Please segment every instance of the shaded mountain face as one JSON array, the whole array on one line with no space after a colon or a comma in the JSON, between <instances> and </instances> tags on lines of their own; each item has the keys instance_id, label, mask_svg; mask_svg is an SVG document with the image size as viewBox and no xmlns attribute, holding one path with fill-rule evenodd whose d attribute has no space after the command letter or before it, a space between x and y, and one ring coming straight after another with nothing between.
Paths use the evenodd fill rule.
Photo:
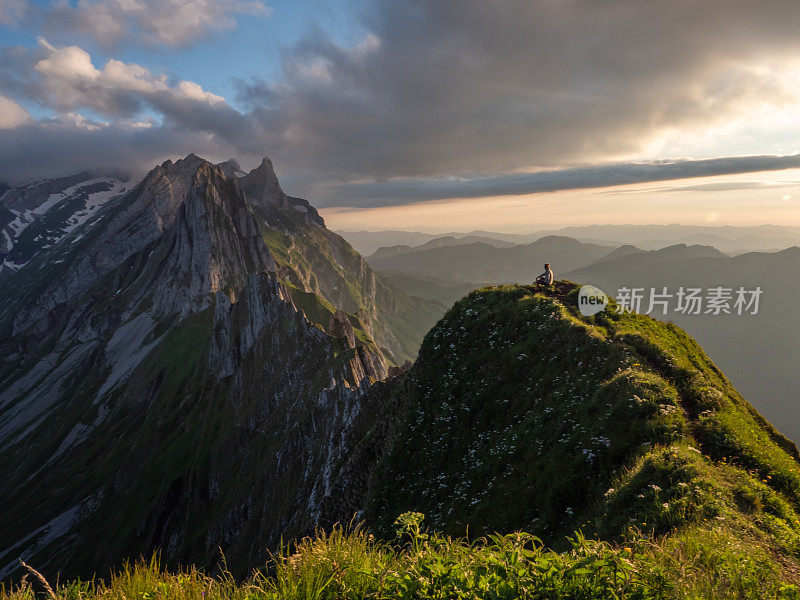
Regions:
<instances>
[{"instance_id":1,"label":"shaded mountain face","mask_svg":"<svg viewBox=\"0 0 800 600\"><path fill-rule=\"evenodd\" d=\"M327 229L321 216L306 200L286 195L281 188L269 159L265 158L257 168L239 178L239 183L263 229L263 238L276 261L276 269L296 304L308 318L323 327L327 326L337 310L346 312L360 340L373 340L378 352L388 361L398 364L414 359L421 339L441 314L442 307L435 302L417 297L412 298L376 275L366 261L342 237ZM239 167L229 162L220 166L235 172Z\"/></svg>"},{"instance_id":2,"label":"shaded mountain face","mask_svg":"<svg viewBox=\"0 0 800 600\"><path fill-rule=\"evenodd\" d=\"M160 547L167 562L210 564L222 546L229 561L244 571L266 559L266 549L311 530L319 520L334 472L349 452L347 431L365 406L365 389L388 374L390 362L416 351L419 322L398 331L392 326L425 306L382 283L345 241L327 230L315 210L304 200L282 197L268 161L244 177L231 162L216 166L191 154L184 159L159 165L126 194L108 201L92 220L36 255L0 291L0 466L5 525L0 532L0 579L12 574L20 556L51 574L89 575Z\"/></svg>"},{"instance_id":3,"label":"shaded mountain face","mask_svg":"<svg viewBox=\"0 0 800 600\"><path fill-rule=\"evenodd\" d=\"M449 282L465 282L496 283L532 281L541 271L544 263L551 262L556 274L590 264L612 251L613 247L582 243L567 237L549 236L525 245L515 245L511 247L498 247L480 242L461 245L426 248L388 256L373 256L369 258L371 266L377 270L408 275L440 277Z\"/></svg>"},{"instance_id":4,"label":"shaded mountain face","mask_svg":"<svg viewBox=\"0 0 800 600\"><path fill-rule=\"evenodd\" d=\"M254 213L266 226L263 237L276 261L276 268L298 307L315 322L325 326L337 309L345 310L361 338L372 339L386 359L397 364L414 359L422 337L442 314L443 307L434 301L407 294L376 275L370 265L343 238L327 229L317 211L304 200L288 196L279 202L288 209L275 211L272 202L281 194L266 184L258 189L271 190L262 196L251 194ZM263 170L264 164L255 171Z\"/></svg>"},{"instance_id":5,"label":"shaded mountain face","mask_svg":"<svg viewBox=\"0 0 800 600\"><path fill-rule=\"evenodd\" d=\"M800 361L800 319L797 308L797 299L800 295L800 283L795 275L800 267L800 247L773 253L750 253L733 257L717 256L703 248L682 246L659 251L632 253L613 260L602 261L564 275L573 280L591 282L613 296L621 286L644 288L647 299L651 288L674 294L682 287L706 289L719 286L735 289L742 287L748 290L762 288L757 315L718 314L684 314L676 311L673 297L672 308L665 316L658 307L655 316L672 321L684 328L699 341L714 360L729 376L735 384L770 421L781 424L782 431L794 440L800 440L800 416L797 410L798 387L796 366ZM641 310L647 311L646 300Z\"/></svg>"},{"instance_id":6,"label":"shaded mountain face","mask_svg":"<svg viewBox=\"0 0 800 600\"><path fill-rule=\"evenodd\" d=\"M692 338L674 325L638 315L601 313L585 318L577 310L578 285L558 281L553 291L543 292L523 285L481 288L455 304L425 338L416 363L408 373L369 391L388 419L373 419L363 412L353 426L359 438L333 487L342 504L329 507L328 520L341 519L356 507L364 507L366 520L376 530L389 536L397 514L410 510L423 512L433 528L450 534L475 536L521 530L540 536L547 544L566 548L565 536L578 529L588 536L618 542L632 529L661 536L699 536L743 555L765 549L794 566L800 537L800 466L797 448L747 403Z\"/></svg>"},{"instance_id":7,"label":"shaded mountain face","mask_svg":"<svg viewBox=\"0 0 800 600\"><path fill-rule=\"evenodd\" d=\"M108 200L124 192L129 185L126 179L118 177L101 176L86 172L72 176L44 180L13 187L6 185L0 186L0 282L33 259L40 251L51 248L72 231L93 217Z\"/></svg>"}]
</instances>

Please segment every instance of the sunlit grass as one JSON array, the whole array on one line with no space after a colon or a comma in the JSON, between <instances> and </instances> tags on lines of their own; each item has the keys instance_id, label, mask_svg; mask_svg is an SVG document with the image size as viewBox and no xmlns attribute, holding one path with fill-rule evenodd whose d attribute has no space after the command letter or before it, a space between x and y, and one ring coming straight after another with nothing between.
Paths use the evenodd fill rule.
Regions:
<instances>
[{"instance_id":1,"label":"sunlit grass","mask_svg":"<svg viewBox=\"0 0 800 600\"><path fill-rule=\"evenodd\" d=\"M800 598L797 587L786 581L792 578L791 570L771 559L766 549L740 540L724 528L715 530L699 527L659 539L635 534L623 544L614 545L573 534L570 549L559 553L546 549L536 537L523 533L491 536L474 540L454 539L424 530L422 514L406 513L396 520L397 538L393 544L376 540L366 529L335 527L285 548L264 568L243 581L236 581L226 570L213 577L193 568L170 572L162 568L157 558L126 565L107 580L75 581L51 586L34 570L16 587L0 589L1 600L32 600L43 595L53 600L215 600L449 598L499 599L534 598L560 599L761 598Z\"/></svg>"}]
</instances>

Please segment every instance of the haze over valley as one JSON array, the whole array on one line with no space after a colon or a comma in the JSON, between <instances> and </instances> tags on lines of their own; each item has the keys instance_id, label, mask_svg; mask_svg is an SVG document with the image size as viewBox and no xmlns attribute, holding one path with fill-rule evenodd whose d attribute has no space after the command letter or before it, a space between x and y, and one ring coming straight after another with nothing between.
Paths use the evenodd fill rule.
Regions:
<instances>
[{"instance_id":1,"label":"haze over valley","mask_svg":"<svg viewBox=\"0 0 800 600\"><path fill-rule=\"evenodd\" d=\"M788 227L693 227L673 226L591 226L528 234L473 232L438 237L417 232L390 232L390 239L421 243L415 246L404 244L378 248L366 258L385 279L410 294L448 305L471 289L483 285L530 281L541 272L543 262L551 262L558 277L596 285L613 297L621 287L644 289L641 311L647 312L650 289L675 294L681 287L706 289L718 286L762 290L758 315L718 314L685 314L672 310L656 309L656 316L678 324L699 340L711 357L766 416L783 424L783 431L793 439L800 439L800 414L795 408L796 385L795 366L800 359L800 322L792 309L800 292L793 274L800 270L800 249L790 241L800 238L800 232ZM380 232L341 232L357 247L369 249ZM786 249L765 251L757 249L766 239L789 244ZM713 242L730 249L734 245L740 249L730 255L713 246ZM756 247L750 251L742 246L745 242Z\"/></svg>"}]
</instances>

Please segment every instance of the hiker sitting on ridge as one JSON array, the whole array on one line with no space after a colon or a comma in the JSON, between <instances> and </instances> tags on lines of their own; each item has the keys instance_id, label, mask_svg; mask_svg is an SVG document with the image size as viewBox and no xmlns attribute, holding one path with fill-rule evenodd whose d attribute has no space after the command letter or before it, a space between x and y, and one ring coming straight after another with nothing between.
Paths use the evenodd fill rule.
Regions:
<instances>
[{"instance_id":1,"label":"hiker sitting on ridge","mask_svg":"<svg viewBox=\"0 0 800 600\"><path fill-rule=\"evenodd\" d=\"M545 263L544 268L546 270L535 279L535 284L538 286L551 286L554 280L554 275L549 263Z\"/></svg>"}]
</instances>

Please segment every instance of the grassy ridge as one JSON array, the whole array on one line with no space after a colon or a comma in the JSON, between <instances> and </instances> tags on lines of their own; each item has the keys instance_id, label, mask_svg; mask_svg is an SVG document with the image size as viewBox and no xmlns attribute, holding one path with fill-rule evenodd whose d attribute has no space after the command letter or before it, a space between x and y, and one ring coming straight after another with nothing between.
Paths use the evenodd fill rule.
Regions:
<instances>
[{"instance_id":1,"label":"grassy ridge","mask_svg":"<svg viewBox=\"0 0 800 600\"><path fill-rule=\"evenodd\" d=\"M426 337L403 393L413 396L397 430L393 446L375 472L368 514L384 533L396 515L412 509L426 513L436 529L457 537L467 530L477 535L516 529L529 531L554 544L577 528L607 539L621 535L631 525L658 535L677 525L724 518L752 525L790 554L797 552L800 472L796 448L768 424L736 391L694 340L674 325L637 315L604 313L589 318L579 315L576 304L577 285L563 282L547 294L521 285L480 288L455 305Z\"/></svg>"},{"instance_id":2,"label":"grassy ridge","mask_svg":"<svg viewBox=\"0 0 800 600\"><path fill-rule=\"evenodd\" d=\"M475 535L520 528L554 541L595 519L595 504L612 484L615 470L644 452L651 444L668 444L681 438L687 429L675 388L641 364L626 345L607 343L606 329L578 320L564 304L519 286L480 289L455 305L426 337L417 362L410 375L412 400L387 459L377 469L371 511L386 529L397 514L410 510L420 510L429 516L434 527L450 535L463 535L468 527Z\"/></svg>"},{"instance_id":3,"label":"grassy ridge","mask_svg":"<svg viewBox=\"0 0 800 600\"><path fill-rule=\"evenodd\" d=\"M330 533L320 532L313 538L306 538L275 556L271 563L244 581L236 581L224 567L213 578L194 568L170 573L161 568L157 559L129 565L106 580L76 581L51 587L35 570L17 587L0 590L0 600L34 600L37 591L46 593L53 600L168 600L388 599L437 598L511 599L524 598L570 599L767 598L800 599L800 590L785 579L791 574L763 555L748 556L722 531L693 531L657 542L640 535L618 546L587 539L578 533L571 537L569 549L559 553L544 548L538 539L523 532L471 541L449 538L423 530L421 513L405 513L395 521L397 536L394 544L380 542L360 526L348 531L335 526Z\"/></svg>"}]
</instances>

